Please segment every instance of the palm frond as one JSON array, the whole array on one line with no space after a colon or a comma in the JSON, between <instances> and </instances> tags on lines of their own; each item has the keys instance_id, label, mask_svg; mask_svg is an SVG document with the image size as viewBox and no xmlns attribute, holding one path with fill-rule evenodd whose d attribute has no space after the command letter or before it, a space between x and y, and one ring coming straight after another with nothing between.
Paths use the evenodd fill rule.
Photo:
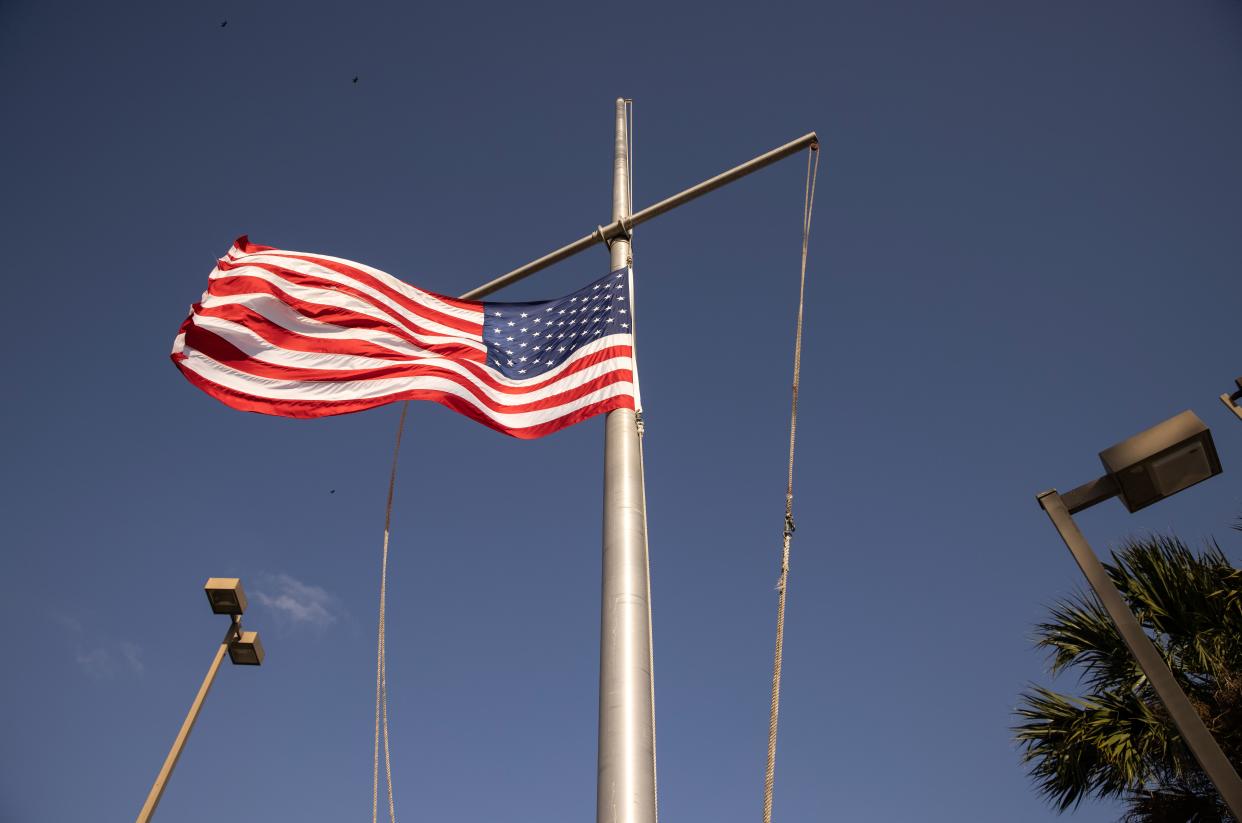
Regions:
<instances>
[{"instance_id":1,"label":"palm frond","mask_svg":"<svg viewBox=\"0 0 1242 823\"><path fill-rule=\"evenodd\" d=\"M1157 823L1164 821L1215 823L1230 821L1217 793L1189 752L1098 598L1090 591L1070 596L1050 607L1048 619L1036 626L1036 646L1049 652L1051 673L1077 672L1084 695L1074 696L1033 684L1022 695L1013 730L1036 788L1061 812L1077 805L1085 797L1126 799L1128 823ZM1197 553L1175 537L1154 535L1126 540L1114 551L1107 572L1230 759L1242 764L1242 570L1233 567L1215 542Z\"/></svg>"},{"instance_id":2,"label":"palm frond","mask_svg":"<svg viewBox=\"0 0 1242 823\"><path fill-rule=\"evenodd\" d=\"M1088 688L1113 687L1121 683L1139 684L1143 674L1099 599L1093 594L1079 593L1050 608L1050 620L1036 625L1036 646L1051 651L1050 671L1055 675L1072 667L1078 667L1080 676Z\"/></svg>"},{"instance_id":3,"label":"palm frond","mask_svg":"<svg viewBox=\"0 0 1242 823\"><path fill-rule=\"evenodd\" d=\"M1014 713L1025 721L1013 729L1023 748L1023 762L1030 765L1030 773L1041 792L1063 811L1078 804L1084 796L1115 797L1139 789L1157 776L1151 764L1153 756L1163 754L1167 733L1162 721L1133 691L1105 692L1079 698L1034 685L1022 695L1022 703Z\"/></svg>"}]
</instances>

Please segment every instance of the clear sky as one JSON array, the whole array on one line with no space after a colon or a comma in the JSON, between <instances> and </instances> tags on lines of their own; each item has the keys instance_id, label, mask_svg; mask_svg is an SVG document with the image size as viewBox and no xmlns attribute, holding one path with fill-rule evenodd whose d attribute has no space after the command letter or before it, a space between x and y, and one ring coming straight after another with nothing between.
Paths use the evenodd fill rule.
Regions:
<instances>
[{"instance_id":1,"label":"clear sky","mask_svg":"<svg viewBox=\"0 0 1242 823\"><path fill-rule=\"evenodd\" d=\"M1076 486L1101 472L1095 452L1189 407L1214 428L1226 474L1133 517L1112 501L1078 518L1101 552L1128 533L1173 529L1194 543L1213 535L1238 559L1242 425L1215 400L1242 370L1238 320L1242 293L1242 6L1238 2L661 4L45 3L5 0L0 10L0 229L4 236L3 614L9 637L1 681L0 820L127 820L137 813L224 629L200 591L207 576L243 577L269 656L262 669L224 667L159 810L161 820L364 820L369 812L379 542L396 407L311 423L236 413L189 386L167 359L175 330L233 238L357 259L432 290L456 295L609 221L614 97L635 98L634 205L640 207L813 129L824 143L811 251L783 709L775 805L777 821L1042 821L1056 816L1031 790L1008 727L1024 684L1048 681L1031 633L1048 603L1080 587L1080 574L1033 499L1038 490ZM756 821L761 807L804 164L794 158L640 228L636 238L653 575L661 809L664 821ZM399 819L463 822L591 820L595 799L602 420L531 443L508 439L431 403L412 406L394 516L389 637L393 766ZM600 248L500 294L514 300L561 296L607 270ZM1111 821L1118 807L1085 803L1073 820Z\"/></svg>"}]
</instances>

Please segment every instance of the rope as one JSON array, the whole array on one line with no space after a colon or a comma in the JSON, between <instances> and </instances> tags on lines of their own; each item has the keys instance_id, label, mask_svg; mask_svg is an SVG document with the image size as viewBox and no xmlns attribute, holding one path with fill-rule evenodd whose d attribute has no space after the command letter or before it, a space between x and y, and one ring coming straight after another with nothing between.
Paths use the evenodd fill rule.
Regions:
<instances>
[{"instance_id":1,"label":"rope","mask_svg":"<svg viewBox=\"0 0 1242 823\"><path fill-rule=\"evenodd\" d=\"M649 688L651 711L652 771L654 802L654 823L659 822L657 753L654 681L654 653L650 561L650 556L647 531L644 528L644 561L647 571L648 645L649 655ZM645 467L643 443L645 431L641 400L637 399L636 423L639 441L638 446L639 470L644 518L646 517L647 505L645 486ZM631 284L631 323L636 327L635 310L633 304L633 288ZM637 363L635 359L635 380L637 396Z\"/></svg>"},{"instance_id":2,"label":"rope","mask_svg":"<svg viewBox=\"0 0 1242 823\"><path fill-rule=\"evenodd\" d=\"M650 564L650 556L646 530L644 528L644 562L648 570L647 581L648 635L649 665L649 687L651 708L652 764L653 791L654 797L654 823L659 822L657 753L654 682L654 658ZM646 513L645 470L643 451L643 440L645 429L640 423L638 427L639 443L639 469L642 491L642 498L644 517Z\"/></svg>"},{"instance_id":3,"label":"rope","mask_svg":"<svg viewBox=\"0 0 1242 823\"><path fill-rule=\"evenodd\" d=\"M639 439L639 465L644 518L647 510L645 486L645 473L643 449L645 426L639 381L636 351L637 326L637 314L632 263L633 259L633 230L630 231L629 263L627 272L630 297L631 336L634 342L633 348L636 422ZM651 707L652 771L654 802L654 823L659 822L659 805L654 680L654 654L649 547L646 528L644 530L644 562L647 569L647 590L649 669L649 690ZM633 215L633 133L634 107L632 99L626 99L627 162L628 192L627 215Z\"/></svg>"},{"instance_id":4,"label":"rope","mask_svg":"<svg viewBox=\"0 0 1242 823\"><path fill-rule=\"evenodd\" d=\"M792 514L794 462L804 308L805 278L813 202L819 157L818 146L812 145L808 155L802 238L799 297L796 328L791 408L787 487L785 501L785 514L780 577L777 585L778 604L765 779L764 786L763 823L771 823L776 747L778 727L785 615L791 541L795 528Z\"/></svg>"},{"instance_id":5,"label":"rope","mask_svg":"<svg viewBox=\"0 0 1242 823\"><path fill-rule=\"evenodd\" d=\"M627 151L627 175L628 181L627 192L628 196L627 207L627 218L633 216L633 145L634 103L633 99L625 99ZM630 239L632 251L632 235Z\"/></svg>"},{"instance_id":6,"label":"rope","mask_svg":"<svg viewBox=\"0 0 1242 823\"><path fill-rule=\"evenodd\" d=\"M388 721L388 699L386 669L386 588L391 515L397 472L399 453L409 400L402 403L402 409L397 428L385 510L379 603L377 653L377 667L374 752L373 763L373 782L372 823L377 823L378 816L379 749L382 730L389 821L395 822Z\"/></svg>"}]
</instances>

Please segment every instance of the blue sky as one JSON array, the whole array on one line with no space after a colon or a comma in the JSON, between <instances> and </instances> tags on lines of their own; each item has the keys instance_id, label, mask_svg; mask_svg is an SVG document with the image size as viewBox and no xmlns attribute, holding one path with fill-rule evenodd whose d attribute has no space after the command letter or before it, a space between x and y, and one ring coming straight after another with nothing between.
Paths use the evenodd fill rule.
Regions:
<instances>
[{"instance_id":1,"label":"blue sky","mask_svg":"<svg viewBox=\"0 0 1242 823\"><path fill-rule=\"evenodd\" d=\"M1237 334L1242 242L1242 6L1234 2L462 5L282 3L7 3L0 7L0 227L6 242L3 572L10 645L0 695L9 708L0 742L0 819L30 821L126 819L137 812L224 628L200 592L207 576L242 576L269 655L263 668L224 668L160 807L159 820L274 820L364 819L369 810L376 600L384 494L397 408L315 422L234 413L190 387L166 358L177 326L233 238L361 260L426 288L455 295L577 237L609 219L613 98L635 98L634 205L640 207L813 129L824 143L812 240L776 812L777 820L1042 821L1057 816L1032 792L1008 730L1021 688L1046 678L1030 627L1081 579L1033 496L1094 478L1099 450L1189 407L1214 429L1226 474L1134 516L1112 501L1078 518L1099 551L1131 533L1174 530L1194 543L1213 535L1238 559L1242 425L1215 400L1242 370ZM761 806L804 166L796 158L641 227L636 238L653 575L661 807L664 820L755 820ZM581 821L594 809L602 420L535 442L512 441L430 403L412 406L395 506L388 637L397 816L406 820ZM607 270L603 249L559 265L500 295L513 301L561 296ZM1112 821L1116 806L1087 803L1071 819Z\"/></svg>"}]
</instances>

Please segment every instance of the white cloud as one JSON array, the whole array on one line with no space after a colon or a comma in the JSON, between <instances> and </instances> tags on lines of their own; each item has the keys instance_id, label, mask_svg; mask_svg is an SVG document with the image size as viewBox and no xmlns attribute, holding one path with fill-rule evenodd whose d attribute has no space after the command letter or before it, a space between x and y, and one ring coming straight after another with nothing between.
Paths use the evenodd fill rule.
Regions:
<instances>
[{"instance_id":1,"label":"white cloud","mask_svg":"<svg viewBox=\"0 0 1242 823\"><path fill-rule=\"evenodd\" d=\"M301 623L322 627L337 622L339 614L336 598L320 587L304 583L284 573L276 575L265 575L263 579L264 589L254 591L253 596L256 602L276 612L279 617L285 618L294 623Z\"/></svg>"},{"instance_id":2,"label":"white cloud","mask_svg":"<svg viewBox=\"0 0 1242 823\"><path fill-rule=\"evenodd\" d=\"M133 673L140 675L145 671L145 667L141 659L142 650L138 645L131 642L125 641L120 644L121 654L127 664Z\"/></svg>"},{"instance_id":3,"label":"white cloud","mask_svg":"<svg viewBox=\"0 0 1242 823\"><path fill-rule=\"evenodd\" d=\"M142 648L132 641L124 640L117 642L103 635L93 627L96 621L85 620L64 611L52 611L50 617L52 622L73 638L68 645L74 648L74 659L83 673L96 680L108 680L125 673L140 677L146 671L142 659Z\"/></svg>"},{"instance_id":4,"label":"white cloud","mask_svg":"<svg viewBox=\"0 0 1242 823\"><path fill-rule=\"evenodd\" d=\"M83 631L83 627L80 621L68 614L61 612L53 612L51 615L52 620L68 632L72 634L81 634Z\"/></svg>"},{"instance_id":5,"label":"white cloud","mask_svg":"<svg viewBox=\"0 0 1242 823\"><path fill-rule=\"evenodd\" d=\"M142 675L146 669L141 659L142 649L137 644L127 641L123 641L113 648L111 644L98 646L88 650L78 649L75 654L75 660L84 673L97 680L111 679L125 671L137 676Z\"/></svg>"},{"instance_id":6,"label":"white cloud","mask_svg":"<svg viewBox=\"0 0 1242 823\"><path fill-rule=\"evenodd\" d=\"M86 674L96 679L108 679L115 675L116 671L115 662L110 652L103 646L86 652L79 650L76 655L76 661Z\"/></svg>"}]
</instances>

